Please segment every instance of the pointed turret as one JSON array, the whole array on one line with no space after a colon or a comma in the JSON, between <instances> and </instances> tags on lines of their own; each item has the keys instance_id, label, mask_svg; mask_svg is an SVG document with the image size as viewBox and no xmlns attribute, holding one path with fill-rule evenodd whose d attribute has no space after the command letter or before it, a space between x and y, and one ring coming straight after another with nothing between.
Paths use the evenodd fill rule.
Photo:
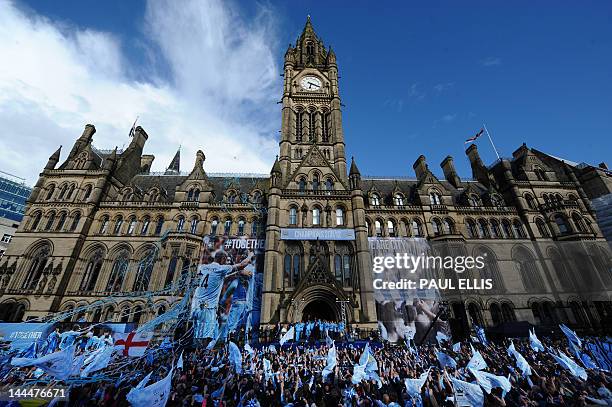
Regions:
<instances>
[{"instance_id":1,"label":"pointed turret","mask_svg":"<svg viewBox=\"0 0 612 407\"><path fill-rule=\"evenodd\" d=\"M59 160L61 152L62 147L60 144L60 146L49 158L48 162L45 167L46 170L50 170L54 169Z\"/></svg>"},{"instance_id":2,"label":"pointed turret","mask_svg":"<svg viewBox=\"0 0 612 407\"><path fill-rule=\"evenodd\" d=\"M303 30L299 38L296 42L296 48L299 60L299 64L308 66L311 65L317 65L325 63L327 54L327 52L321 40L315 32L309 15Z\"/></svg>"},{"instance_id":3,"label":"pointed turret","mask_svg":"<svg viewBox=\"0 0 612 407\"><path fill-rule=\"evenodd\" d=\"M282 174L281 167L278 160L278 156L277 155L275 161L271 170L271 186L274 187L279 187L280 185Z\"/></svg>"},{"instance_id":4,"label":"pointed turret","mask_svg":"<svg viewBox=\"0 0 612 407\"><path fill-rule=\"evenodd\" d=\"M170 164L165 172L165 174L179 174L180 172L180 146L175 155L170 163Z\"/></svg>"},{"instance_id":5,"label":"pointed turret","mask_svg":"<svg viewBox=\"0 0 612 407\"><path fill-rule=\"evenodd\" d=\"M359 170L354 159L352 156L351 160L351 164L349 174L349 184L351 189L354 190L360 189L360 187L361 175Z\"/></svg>"}]
</instances>

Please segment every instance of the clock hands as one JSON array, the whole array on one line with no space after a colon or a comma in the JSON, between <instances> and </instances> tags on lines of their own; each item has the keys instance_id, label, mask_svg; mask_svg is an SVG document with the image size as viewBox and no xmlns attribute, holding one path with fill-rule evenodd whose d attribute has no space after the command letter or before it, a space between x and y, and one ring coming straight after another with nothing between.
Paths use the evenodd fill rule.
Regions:
<instances>
[{"instance_id":1,"label":"clock hands","mask_svg":"<svg viewBox=\"0 0 612 407\"><path fill-rule=\"evenodd\" d=\"M312 86L315 86L315 89L321 88L319 87L321 86L309 81L308 83L309 85L309 89L312 89Z\"/></svg>"}]
</instances>

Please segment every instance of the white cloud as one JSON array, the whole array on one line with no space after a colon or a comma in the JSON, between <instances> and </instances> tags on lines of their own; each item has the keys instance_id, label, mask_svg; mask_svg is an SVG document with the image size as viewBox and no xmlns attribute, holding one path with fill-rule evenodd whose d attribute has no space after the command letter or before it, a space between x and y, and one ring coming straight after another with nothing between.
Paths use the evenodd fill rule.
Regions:
<instances>
[{"instance_id":1,"label":"white cloud","mask_svg":"<svg viewBox=\"0 0 612 407\"><path fill-rule=\"evenodd\" d=\"M501 63L501 58L495 57L487 57L481 61L481 64L484 66L488 66L486 67L500 65Z\"/></svg>"},{"instance_id":2,"label":"white cloud","mask_svg":"<svg viewBox=\"0 0 612 407\"><path fill-rule=\"evenodd\" d=\"M87 122L94 124L97 130L93 143L100 148L128 145L128 130L136 116L150 136L145 151L156 156L153 170L161 170L168 164L177 147L181 143L183 170L190 170L197 149L203 149L207 156L206 171L268 172L276 150L280 115L275 101L280 97L281 84L275 59L277 51L272 19L268 10L263 9L251 26L226 3L217 0L177 2L150 1L147 5L144 24L159 66L141 67L142 73L169 70L169 78L161 79L150 74L146 77L130 74L135 64L147 65L148 61L134 61L123 53L120 39L112 33L70 27L20 9L11 3L0 0L0 53L4 62L0 65L0 121L2 128L0 139L0 169L24 177L33 184L47 159L60 143L64 146L63 159Z\"/></svg>"}]
</instances>

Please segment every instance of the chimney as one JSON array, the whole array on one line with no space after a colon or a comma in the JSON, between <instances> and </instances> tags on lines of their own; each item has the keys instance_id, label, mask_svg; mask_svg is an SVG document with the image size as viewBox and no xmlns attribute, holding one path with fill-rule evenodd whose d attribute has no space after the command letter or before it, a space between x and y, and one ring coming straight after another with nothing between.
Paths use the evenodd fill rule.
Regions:
<instances>
[{"instance_id":1,"label":"chimney","mask_svg":"<svg viewBox=\"0 0 612 407\"><path fill-rule=\"evenodd\" d=\"M80 138L79 139L80 141L84 141L88 143L90 142L92 138L96 131L95 126L91 124L86 124L86 125L82 134Z\"/></svg>"},{"instance_id":2,"label":"chimney","mask_svg":"<svg viewBox=\"0 0 612 407\"><path fill-rule=\"evenodd\" d=\"M155 158L154 155L142 155L141 158L141 172L147 174L149 173L153 162Z\"/></svg>"},{"instance_id":3,"label":"chimney","mask_svg":"<svg viewBox=\"0 0 612 407\"><path fill-rule=\"evenodd\" d=\"M413 165L413 168L415 172L417 179L420 180L425 177L428 172L429 172L425 157L424 155L420 155L417 159Z\"/></svg>"},{"instance_id":4,"label":"chimney","mask_svg":"<svg viewBox=\"0 0 612 407\"><path fill-rule=\"evenodd\" d=\"M440 165L443 170L444 175L446 180L457 189L459 186L461 181L455 169L454 164L453 158L449 155L442 161Z\"/></svg>"},{"instance_id":5,"label":"chimney","mask_svg":"<svg viewBox=\"0 0 612 407\"><path fill-rule=\"evenodd\" d=\"M608 167L606 163L604 162L602 162L598 164L598 166L599 168L604 170L608 170Z\"/></svg>"},{"instance_id":6,"label":"chimney","mask_svg":"<svg viewBox=\"0 0 612 407\"><path fill-rule=\"evenodd\" d=\"M133 138L130 144L130 147L136 146L140 148L141 152L148 138L147 134L142 127L138 126L135 130L134 133Z\"/></svg>"},{"instance_id":7,"label":"chimney","mask_svg":"<svg viewBox=\"0 0 612 407\"><path fill-rule=\"evenodd\" d=\"M466 150L466 154L468 157L472 167L473 170L475 166L484 166L484 165L479 155L477 145L473 144Z\"/></svg>"}]
</instances>

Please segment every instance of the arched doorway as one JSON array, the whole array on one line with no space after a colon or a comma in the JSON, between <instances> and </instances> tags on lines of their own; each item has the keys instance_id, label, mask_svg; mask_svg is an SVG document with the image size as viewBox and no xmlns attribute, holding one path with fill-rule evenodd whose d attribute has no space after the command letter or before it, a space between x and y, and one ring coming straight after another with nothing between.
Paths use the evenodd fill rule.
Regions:
<instances>
[{"instance_id":1,"label":"arched doorway","mask_svg":"<svg viewBox=\"0 0 612 407\"><path fill-rule=\"evenodd\" d=\"M302 311L302 321L311 321L319 319L323 320L332 321L338 321L337 310L327 302L322 300L315 300L310 302L306 305Z\"/></svg>"}]
</instances>

